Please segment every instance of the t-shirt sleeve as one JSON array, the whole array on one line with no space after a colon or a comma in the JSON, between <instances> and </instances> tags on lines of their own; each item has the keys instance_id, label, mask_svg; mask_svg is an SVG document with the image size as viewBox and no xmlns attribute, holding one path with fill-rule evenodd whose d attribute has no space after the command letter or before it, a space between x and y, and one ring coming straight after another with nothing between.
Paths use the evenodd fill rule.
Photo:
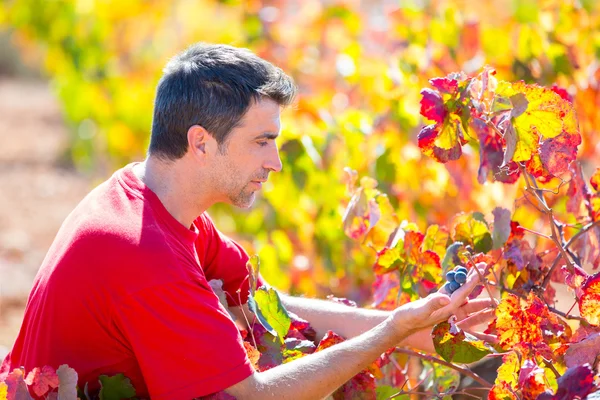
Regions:
<instances>
[{"instance_id":1,"label":"t-shirt sleeve","mask_svg":"<svg viewBox=\"0 0 600 400\"><path fill-rule=\"evenodd\" d=\"M129 342L144 377L151 399L187 400L221 391L241 381L251 375L254 371L244 349L243 342L237 328L210 288L205 282L188 280L168 283L142 290L128 296L115 307L115 320L118 328Z\"/></svg>"},{"instance_id":2,"label":"t-shirt sleeve","mask_svg":"<svg viewBox=\"0 0 600 400\"><path fill-rule=\"evenodd\" d=\"M223 288L227 295L227 301L230 306L234 306L239 305L240 298L243 305L247 302L249 291L249 283L247 265L249 257L245 250L236 242L218 230L208 215L204 212L195 222L196 225L200 232L199 236L196 242L196 247L199 259L207 280L218 279L223 280ZM258 279L258 286L261 286L264 282L260 276Z\"/></svg>"}]
</instances>

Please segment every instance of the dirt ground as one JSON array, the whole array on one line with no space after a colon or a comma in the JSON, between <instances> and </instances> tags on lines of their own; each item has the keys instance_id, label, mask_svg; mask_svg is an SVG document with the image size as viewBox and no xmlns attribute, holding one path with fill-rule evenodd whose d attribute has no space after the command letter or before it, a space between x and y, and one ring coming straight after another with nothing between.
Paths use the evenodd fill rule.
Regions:
<instances>
[{"instance_id":1,"label":"dirt ground","mask_svg":"<svg viewBox=\"0 0 600 400\"><path fill-rule=\"evenodd\" d=\"M20 327L26 300L34 277L61 223L72 209L90 189L89 179L72 169L61 166L61 160L67 146L69 132L61 115L59 104L45 81L0 80L0 355L11 347Z\"/></svg>"}]
</instances>

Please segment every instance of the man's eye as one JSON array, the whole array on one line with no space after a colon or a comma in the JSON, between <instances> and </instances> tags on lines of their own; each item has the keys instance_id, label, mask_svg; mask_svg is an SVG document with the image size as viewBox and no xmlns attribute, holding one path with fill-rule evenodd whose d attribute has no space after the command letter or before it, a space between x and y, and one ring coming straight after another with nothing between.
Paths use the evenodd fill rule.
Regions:
<instances>
[{"instance_id":1,"label":"man's eye","mask_svg":"<svg viewBox=\"0 0 600 400\"><path fill-rule=\"evenodd\" d=\"M258 146L264 147L268 145L268 142L264 141L260 142L256 142L260 145Z\"/></svg>"}]
</instances>

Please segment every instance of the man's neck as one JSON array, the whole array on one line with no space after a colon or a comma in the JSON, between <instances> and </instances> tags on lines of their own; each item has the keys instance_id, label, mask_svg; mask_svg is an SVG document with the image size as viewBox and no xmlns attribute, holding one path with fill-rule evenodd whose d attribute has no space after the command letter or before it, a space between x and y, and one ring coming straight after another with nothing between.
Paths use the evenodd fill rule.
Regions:
<instances>
[{"instance_id":1,"label":"man's neck","mask_svg":"<svg viewBox=\"0 0 600 400\"><path fill-rule=\"evenodd\" d=\"M202 207L202 199L194 193L194 180L188 176L188 171L183 160L179 160L172 162L165 162L150 156L143 162L134 166L133 171L138 178L151 190L157 195L161 202L170 214L178 221L188 229L194 220L211 205L207 201L205 207Z\"/></svg>"}]
</instances>

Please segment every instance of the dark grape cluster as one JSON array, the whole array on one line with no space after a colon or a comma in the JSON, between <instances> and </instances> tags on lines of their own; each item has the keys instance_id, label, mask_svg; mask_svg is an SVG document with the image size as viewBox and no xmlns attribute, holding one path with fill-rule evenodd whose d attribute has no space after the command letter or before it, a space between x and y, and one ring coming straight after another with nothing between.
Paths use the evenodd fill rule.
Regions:
<instances>
[{"instance_id":1,"label":"dark grape cluster","mask_svg":"<svg viewBox=\"0 0 600 400\"><path fill-rule=\"evenodd\" d=\"M453 270L446 272L446 279L447 281L444 287L446 288L447 292L451 294L455 291L459 289L461 285L465 283L467 278L467 272L468 272L466 268L462 266L457 266Z\"/></svg>"}]
</instances>

